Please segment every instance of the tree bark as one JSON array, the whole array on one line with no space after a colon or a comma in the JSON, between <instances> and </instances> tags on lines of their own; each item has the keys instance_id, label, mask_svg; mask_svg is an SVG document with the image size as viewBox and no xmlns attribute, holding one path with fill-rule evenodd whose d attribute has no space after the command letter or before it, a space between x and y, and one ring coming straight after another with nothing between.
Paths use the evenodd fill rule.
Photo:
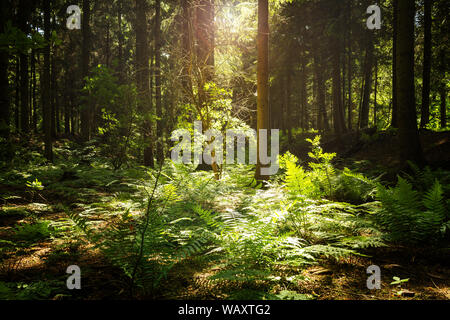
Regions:
<instances>
[{"instance_id":1,"label":"tree bark","mask_svg":"<svg viewBox=\"0 0 450 320\"><path fill-rule=\"evenodd\" d=\"M20 97L21 95L20 104L20 116L21 132L27 134L30 130L29 98L29 56L27 52L26 53L27 48L22 48L23 51L20 54ZM28 0L19 0L19 8L18 12L19 16L19 28L25 35L29 35L29 27L28 25L31 12L30 10L31 4Z\"/></svg>"},{"instance_id":2,"label":"tree bark","mask_svg":"<svg viewBox=\"0 0 450 320\"><path fill-rule=\"evenodd\" d=\"M192 77L191 73L192 63L192 28L191 24L192 20L192 4L191 0L182 0L182 22L180 27L182 28L180 31L182 35L182 54L183 68L182 77L181 81L183 89L183 93L185 102L189 101L193 94L192 85Z\"/></svg>"},{"instance_id":3,"label":"tree bark","mask_svg":"<svg viewBox=\"0 0 450 320\"><path fill-rule=\"evenodd\" d=\"M90 56L91 44L90 15L91 11L90 4L90 0L83 0L83 7L82 30L82 35L83 39L82 46L82 59L81 64L83 83L85 83L85 77L88 77L89 73ZM81 136L84 141L88 141L90 138L90 125L91 111L89 108L89 104L86 98L85 103L81 107Z\"/></svg>"},{"instance_id":4,"label":"tree bark","mask_svg":"<svg viewBox=\"0 0 450 320\"><path fill-rule=\"evenodd\" d=\"M332 87L333 115L333 121L335 134L339 136L346 131L342 96L341 77L341 62L340 64L341 56L341 50L340 39L339 35L341 30L339 25L336 29L332 39L334 51L332 55ZM336 20L338 21L340 12L338 11Z\"/></svg>"},{"instance_id":5,"label":"tree bark","mask_svg":"<svg viewBox=\"0 0 450 320\"><path fill-rule=\"evenodd\" d=\"M124 40L122 23L123 5L122 0L118 0L117 4L118 8L117 7L118 28L118 57L119 63L118 67L119 81L120 84L123 84L125 80L124 75L124 64L123 46Z\"/></svg>"},{"instance_id":6,"label":"tree bark","mask_svg":"<svg viewBox=\"0 0 450 320\"><path fill-rule=\"evenodd\" d=\"M162 107L161 86L161 0L156 0L155 7L156 12L155 13L155 72L156 100L156 114L158 118L156 124L157 141L157 145L156 156L158 163L162 163L164 159L164 145L163 147L164 139L163 134L164 130L163 113Z\"/></svg>"},{"instance_id":7,"label":"tree bark","mask_svg":"<svg viewBox=\"0 0 450 320\"><path fill-rule=\"evenodd\" d=\"M365 60L364 73L364 84L363 99L362 101L360 118L359 122L360 124L359 128L362 129L368 127L369 121L369 106L370 96L372 88L372 76L374 56L373 31L369 31L367 35L366 56Z\"/></svg>"},{"instance_id":8,"label":"tree bark","mask_svg":"<svg viewBox=\"0 0 450 320\"><path fill-rule=\"evenodd\" d=\"M257 70L257 151L257 161L255 177L256 181L268 180L269 176L263 176L261 173L262 164L261 164L259 152L261 147L260 144L259 130L265 129L269 129L270 125L269 116L269 87L268 83L269 77L269 22L268 24L269 13L268 0L258 0L258 25L257 48L258 53Z\"/></svg>"},{"instance_id":9,"label":"tree bark","mask_svg":"<svg viewBox=\"0 0 450 320\"><path fill-rule=\"evenodd\" d=\"M149 51L148 30L147 15L148 9L146 0L136 0L135 4L136 16L135 28L136 38L136 82L139 102L138 109L145 117L143 132L146 145L144 148L144 165L148 167L154 167L152 135L152 124L149 119L151 112L149 104L151 97L149 87Z\"/></svg>"},{"instance_id":10,"label":"tree bark","mask_svg":"<svg viewBox=\"0 0 450 320\"><path fill-rule=\"evenodd\" d=\"M432 34L431 35L432 19L431 13L433 0L424 0L424 53L423 68L422 95L421 118L420 127L424 129L429 122L430 114L430 87L431 65Z\"/></svg>"},{"instance_id":11,"label":"tree bark","mask_svg":"<svg viewBox=\"0 0 450 320\"><path fill-rule=\"evenodd\" d=\"M51 130L51 115L50 92L50 38L51 34L50 17L50 0L44 0L43 4L44 16L44 35L46 42L43 52L44 52L44 67L42 81L41 85L42 87L42 97L43 119L45 150L45 156L49 161L53 161L52 141Z\"/></svg>"},{"instance_id":12,"label":"tree bark","mask_svg":"<svg viewBox=\"0 0 450 320\"><path fill-rule=\"evenodd\" d=\"M325 84L323 76L322 59L322 53L318 51L318 47L314 51L314 64L316 84L316 102L318 107L317 122L317 129L323 132L329 132L330 129L325 104L325 97L326 91Z\"/></svg>"},{"instance_id":13,"label":"tree bark","mask_svg":"<svg viewBox=\"0 0 450 320\"><path fill-rule=\"evenodd\" d=\"M309 120L307 100L307 85L306 81L307 77L306 60L305 53L303 53L303 55L301 59L301 69L300 88L301 110L301 127L304 131L309 130Z\"/></svg>"},{"instance_id":14,"label":"tree bark","mask_svg":"<svg viewBox=\"0 0 450 320\"><path fill-rule=\"evenodd\" d=\"M377 128L377 120L378 122L377 115L378 107L377 103L378 85L378 62L375 58L375 75L374 94L374 108L373 112L374 120L373 118L374 127Z\"/></svg>"},{"instance_id":15,"label":"tree bark","mask_svg":"<svg viewBox=\"0 0 450 320\"><path fill-rule=\"evenodd\" d=\"M9 55L7 51L0 49L0 137L7 139L10 134L10 95L8 74L9 60ZM0 6L0 34L5 31L5 26L10 17L10 5L9 1L2 0Z\"/></svg>"},{"instance_id":16,"label":"tree bark","mask_svg":"<svg viewBox=\"0 0 450 320\"><path fill-rule=\"evenodd\" d=\"M393 78L392 79L392 110L391 127L396 128L398 127L398 113L397 90L397 45L398 23L398 0L393 0L393 46L392 69Z\"/></svg>"},{"instance_id":17,"label":"tree bark","mask_svg":"<svg viewBox=\"0 0 450 320\"><path fill-rule=\"evenodd\" d=\"M406 0L398 0L398 18L397 25L398 29L397 44L397 79L398 101L398 128L399 150L401 159L405 161L410 160L415 162L419 165L423 165L425 162L421 147L417 125L415 93L414 82L414 31L415 5L414 1Z\"/></svg>"}]
</instances>

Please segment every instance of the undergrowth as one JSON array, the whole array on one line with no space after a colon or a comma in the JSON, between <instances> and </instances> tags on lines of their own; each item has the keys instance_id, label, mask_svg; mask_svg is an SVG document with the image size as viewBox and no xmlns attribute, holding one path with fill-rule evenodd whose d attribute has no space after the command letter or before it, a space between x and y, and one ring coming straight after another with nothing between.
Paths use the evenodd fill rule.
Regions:
<instances>
[{"instance_id":1,"label":"undergrowth","mask_svg":"<svg viewBox=\"0 0 450 320\"><path fill-rule=\"evenodd\" d=\"M389 188L382 185L378 177L370 177L346 168L339 170L332 164L336 155L323 152L320 146L320 136L307 141L311 144L310 163L303 163L289 152L279 158L281 172L263 188L251 187L254 167L244 165L224 166L221 181L215 181L213 172L197 171L193 166L177 164L168 161L159 169L149 169L127 163L113 167L103 160L92 146L81 148L65 143L55 151L65 161L55 165L46 164L41 158L31 159L37 165L18 167L0 174L0 183L15 188L23 187L23 194L8 193L2 196L3 203L41 201L30 205L45 208L43 212L6 205L0 209L0 219L22 218L26 221L13 226L10 237L0 240L0 259L11 264L10 270L18 267L9 259L32 242L61 240L44 260L47 265L81 258L80 245L90 244L89 250L98 250L112 266L119 268L124 276L121 285L128 297L159 297L174 267L196 259L206 262L211 270L207 281L216 288L223 288L228 298L311 299L298 293L299 270L329 259L339 261L353 255L366 255L367 249L385 246L392 242L400 242L409 244L436 243L448 236L449 224L448 173L429 169L420 170L414 167L415 175L399 179L397 186ZM0 283L0 294L15 296L24 291L11 282ZM66 213L55 222L41 216L49 212ZM41 284L33 284L27 292L33 292ZM63 244L77 242L73 247Z\"/></svg>"}]
</instances>

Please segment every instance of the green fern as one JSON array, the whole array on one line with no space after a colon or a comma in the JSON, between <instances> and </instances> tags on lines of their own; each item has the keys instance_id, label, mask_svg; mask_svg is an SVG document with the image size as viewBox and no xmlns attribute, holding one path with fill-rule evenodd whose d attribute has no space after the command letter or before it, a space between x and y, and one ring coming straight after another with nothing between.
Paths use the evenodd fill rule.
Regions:
<instances>
[{"instance_id":1,"label":"green fern","mask_svg":"<svg viewBox=\"0 0 450 320\"><path fill-rule=\"evenodd\" d=\"M382 207L377 216L377 221L388 233L388 238L393 241L413 244L417 244L423 242L434 242L438 240L442 237L441 230L442 226L445 222L447 212L440 183L436 180L431 188L425 194L413 189L412 184L399 176L396 188L387 189L380 185L378 186L377 197L382 203Z\"/></svg>"}]
</instances>

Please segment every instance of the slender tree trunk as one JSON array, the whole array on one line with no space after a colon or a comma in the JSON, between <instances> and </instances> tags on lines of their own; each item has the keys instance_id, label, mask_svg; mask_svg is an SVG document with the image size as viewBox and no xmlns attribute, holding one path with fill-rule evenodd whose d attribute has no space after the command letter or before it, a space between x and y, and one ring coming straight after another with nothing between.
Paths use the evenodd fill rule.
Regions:
<instances>
[{"instance_id":1,"label":"slender tree trunk","mask_svg":"<svg viewBox=\"0 0 450 320\"><path fill-rule=\"evenodd\" d=\"M374 97L374 115L373 113L374 119L374 127L377 128L377 120L378 122L377 115L377 111L378 107L377 102L378 84L378 63L376 59L375 62L375 78Z\"/></svg>"},{"instance_id":2,"label":"slender tree trunk","mask_svg":"<svg viewBox=\"0 0 450 320\"><path fill-rule=\"evenodd\" d=\"M156 156L158 163L162 163L164 159L164 139L163 135L164 129L164 125L162 105L161 88L161 0L156 0L155 7L156 10L155 15L155 71L156 101L156 114L158 118L156 123L157 129L156 128L157 138L157 149Z\"/></svg>"},{"instance_id":3,"label":"slender tree trunk","mask_svg":"<svg viewBox=\"0 0 450 320\"><path fill-rule=\"evenodd\" d=\"M333 105L333 121L335 134L340 135L346 131L345 125L344 114L344 109L342 103L341 73L340 56L341 51L340 40L336 35L333 40L334 44L334 52L332 58L332 91L333 99L332 97Z\"/></svg>"},{"instance_id":4,"label":"slender tree trunk","mask_svg":"<svg viewBox=\"0 0 450 320\"><path fill-rule=\"evenodd\" d=\"M135 27L136 37L136 76L139 104L138 110L148 118L151 112L149 102L151 98L149 83L149 49L147 15L148 9L146 0L136 0L136 23ZM144 137L146 144L144 151L144 165L148 167L154 167L154 161L152 135L152 124L150 120L146 120L144 123Z\"/></svg>"},{"instance_id":5,"label":"slender tree trunk","mask_svg":"<svg viewBox=\"0 0 450 320\"><path fill-rule=\"evenodd\" d=\"M57 48L53 47L53 52L51 55L51 82L50 86L51 90L50 92L51 100L51 130L52 138L55 139L56 137L57 112L56 107L57 109L56 100L57 91L56 84L56 64L55 59L56 53L56 49ZM53 18L54 20L54 15Z\"/></svg>"},{"instance_id":6,"label":"slender tree trunk","mask_svg":"<svg viewBox=\"0 0 450 320\"><path fill-rule=\"evenodd\" d=\"M90 4L90 0L83 0L83 7L82 30L82 35L83 39L82 46L82 56L81 67L82 71L83 83L85 83L85 79L89 74L90 55L91 45L90 15L91 11ZM89 104L86 100L81 107L81 136L84 141L88 141L90 138L90 125L91 111L89 108Z\"/></svg>"},{"instance_id":7,"label":"slender tree trunk","mask_svg":"<svg viewBox=\"0 0 450 320\"><path fill-rule=\"evenodd\" d=\"M8 74L9 60L9 55L7 51L0 49L0 137L7 139L10 134L10 95ZM0 34L4 33L5 29L5 25L10 18L10 5L9 1L1 1L0 6Z\"/></svg>"},{"instance_id":8,"label":"slender tree trunk","mask_svg":"<svg viewBox=\"0 0 450 320\"><path fill-rule=\"evenodd\" d=\"M268 0L258 0L258 27L257 48L258 52L257 73L257 154L257 161L255 177L256 180L266 180L270 177L261 175L262 166L259 152L261 147L260 143L259 130L266 129L268 130L270 125L269 112L269 86L268 82L269 78L269 25L268 21L269 15L269 11Z\"/></svg>"},{"instance_id":9,"label":"slender tree trunk","mask_svg":"<svg viewBox=\"0 0 450 320\"><path fill-rule=\"evenodd\" d=\"M372 31L369 31L367 38L366 55L364 71L364 85L363 98L361 107L360 129L368 127L369 121L369 105L370 97L372 86L372 73L373 69L374 53L373 35Z\"/></svg>"},{"instance_id":10,"label":"slender tree trunk","mask_svg":"<svg viewBox=\"0 0 450 320\"><path fill-rule=\"evenodd\" d=\"M198 0L196 3L196 16L195 29L197 45L197 59L198 69L200 70L197 81L198 85L198 109L205 111L207 110L208 100L208 95L204 89L205 84L213 80L215 59L214 52L214 12L212 0ZM204 120L204 130L210 129L210 116L207 112L201 115Z\"/></svg>"},{"instance_id":11,"label":"slender tree trunk","mask_svg":"<svg viewBox=\"0 0 450 320\"><path fill-rule=\"evenodd\" d=\"M44 49L44 69L41 86L42 88L42 97L43 119L44 134L45 136L45 156L49 161L53 161L52 141L51 132L51 115L50 92L50 38L51 34L50 17L50 0L43 0L44 20L44 35L46 42Z\"/></svg>"},{"instance_id":12,"label":"slender tree trunk","mask_svg":"<svg viewBox=\"0 0 450 320\"><path fill-rule=\"evenodd\" d=\"M191 48L192 44L192 30L191 23L192 19L191 8L192 5L191 0L182 0L182 21L181 26L182 30L180 30L182 35L182 54L183 64L182 81L181 79L183 90L184 100L189 101L192 97L193 93L192 86L192 78L191 74L192 62L192 52Z\"/></svg>"},{"instance_id":13,"label":"slender tree trunk","mask_svg":"<svg viewBox=\"0 0 450 320\"><path fill-rule=\"evenodd\" d=\"M64 93L63 93L66 98L64 104L64 133L66 137L70 137L70 111L72 107L71 104L72 99L71 98L70 90L71 82L70 82L68 74L66 72L65 77L65 82Z\"/></svg>"},{"instance_id":14,"label":"slender tree trunk","mask_svg":"<svg viewBox=\"0 0 450 320\"><path fill-rule=\"evenodd\" d=\"M398 0L398 18L397 25L398 29L397 44L397 74L398 106L398 123L399 153L404 161L409 160L413 161L422 166L425 162L421 146L417 127L415 97L414 78L414 31L415 5L414 1L406 0Z\"/></svg>"},{"instance_id":15,"label":"slender tree trunk","mask_svg":"<svg viewBox=\"0 0 450 320\"><path fill-rule=\"evenodd\" d=\"M285 98L286 96L285 103L286 108L285 121L285 129L287 133L289 143L293 142L292 141L292 122L294 115L292 114L291 101L291 71L287 69L285 88ZM288 61L288 65L292 64Z\"/></svg>"},{"instance_id":16,"label":"slender tree trunk","mask_svg":"<svg viewBox=\"0 0 450 320\"><path fill-rule=\"evenodd\" d=\"M36 54L39 57L38 53L34 50L32 51L31 60L32 84L31 98L32 104L32 127L34 132L37 133L37 99L36 94L37 88L37 84L36 63L36 59L37 61Z\"/></svg>"},{"instance_id":17,"label":"slender tree trunk","mask_svg":"<svg viewBox=\"0 0 450 320\"><path fill-rule=\"evenodd\" d=\"M111 29L109 18L106 23L106 40L105 49L106 67L109 68L110 68L110 50L111 52L110 45L110 41L111 36L110 27Z\"/></svg>"},{"instance_id":18,"label":"slender tree trunk","mask_svg":"<svg viewBox=\"0 0 450 320\"><path fill-rule=\"evenodd\" d=\"M15 106L14 110L15 130L16 132L20 132L20 120L19 116L20 110L20 63L18 55L15 60Z\"/></svg>"},{"instance_id":19,"label":"slender tree trunk","mask_svg":"<svg viewBox=\"0 0 450 320\"><path fill-rule=\"evenodd\" d=\"M124 39L123 32L122 19L123 5L122 0L118 0L118 11L117 15L118 21L118 57L119 63L118 67L119 81L120 84L123 84L125 79L124 78L124 64L123 47Z\"/></svg>"},{"instance_id":20,"label":"slender tree trunk","mask_svg":"<svg viewBox=\"0 0 450 320\"><path fill-rule=\"evenodd\" d=\"M20 113L21 131L26 134L30 132L30 125L29 102L29 57L27 52L21 52L19 56L20 56L20 97L21 95ZM30 9L31 3L26 0L19 0L19 27L24 34L28 35L29 32L28 21L30 17Z\"/></svg>"},{"instance_id":21,"label":"slender tree trunk","mask_svg":"<svg viewBox=\"0 0 450 320\"><path fill-rule=\"evenodd\" d=\"M348 96L347 115L347 126L349 131L351 131L353 127L352 120L353 112L352 89L353 70L352 51L352 31L351 33L352 27L352 2L348 0L347 4L348 20L347 48L348 52L348 67L347 78L348 76L347 83Z\"/></svg>"},{"instance_id":22,"label":"slender tree trunk","mask_svg":"<svg viewBox=\"0 0 450 320\"><path fill-rule=\"evenodd\" d=\"M431 35L432 19L432 15L431 15L433 0L424 0L424 51L423 72L422 97L421 116L421 120L420 124L421 128L425 128L429 122L430 114L430 86L431 64L432 34Z\"/></svg>"},{"instance_id":23,"label":"slender tree trunk","mask_svg":"<svg viewBox=\"0 0 450 320\"><path fill-rule=\"evenodd\" d=\"M306 60L305 53L303 53L303 55L301 59L301 71L300 88L301 110L301 127L304 131L309 129L309 122L307 100L307 87L306 78L307 80Z\"/></svg>"},{"instance_id":24,"label":"slender tree trunk","mask_svg":"<svg viewBox=\"0 0 450 320\"><path fill-rule=\"evenodd\" d=\"M392 72L393 76L392 83L392 114L391 125L394 129L398 127L398 119L397 86L396 88L397 82L397 45L398 23L398 0L393 0L393 43Z\"/></svg>"},{"instance_id":25,"label":"slender tree trunk","mask_svg":"<svg viewBox=\"0 0 450 320\"><path fill-rule=\"evenodd\" d=\"M317 50L317 47L314 53L314 60L315 76L317 85L316 86L317 92L316 101L318 107L317 124L318 129L323 132L329 132L330 129L329 126L328 118L325 105L326 101L325 102L326 96L325 98L326 90L323 75L322 56L321 58L322 53Z\"/></svg>"}]
</instances>

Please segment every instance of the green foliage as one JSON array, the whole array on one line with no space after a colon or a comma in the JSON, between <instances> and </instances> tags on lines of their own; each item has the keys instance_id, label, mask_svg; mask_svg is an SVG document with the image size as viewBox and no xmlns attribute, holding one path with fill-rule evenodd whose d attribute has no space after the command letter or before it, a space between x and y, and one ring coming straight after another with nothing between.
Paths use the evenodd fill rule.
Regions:
<instances>
[{"instance_id":1,"label":"green foliage","mask_svg":"<svg viewBox=\"0 0 450 320\"><path fill-rule=\"evenodd\" d=\"M298 158L288 152L279 158L280 168L284 169L286 170L284 183L285 182L288 191L293 194L299 194L309 197L318 198L321 194L320 186L318 184L314 183L310 173L304 171L302 167L297 165Z\"/></svg>"},{"instance_id":2,"label":"green foliage","mask_svg":"<svg viewBox=\"0 0 450 320\"><path fill-rule=\"evenodd\" d=\"M313 296L308 294L301 294L297 292L288 290L282 290L281 292L276 295L276 297L280 300L314 300Z\"/></svg>"},{"instance_id":3,"label":"green foliage","mask_svg":"<svg viewBox=\"0 0 450 320\"><path fill-rule=\"evenodd\" d=\"M334 199L341 201L346 201L357 204L364 203L368 201L373 200L376 192L377 182L378 179L372 179L368 178L362 174L353 172L346 167L339 175L337 175L334 181Z\"/></svg>"},{"instance_id":4,"label":"green foliage","mask_svg":"<svg viewBox=\"0 0 450 320\"><path fill-rule=\"evenodd\" d=\"M29 283L15 282L4 282L0 281L0 300L48 300L54 297L57 293L61 292L63 281L49 280L38 281Z\"/></svg>"},{"instance_id":5,"label":"green foliage","mask_svg":"<svg viewBox=\"0 0 450 320\"><path fill-rule=\"evenodd\" d=\"M44 189L44 188L41 182L37 179L35 179L35 181L30 182L29 180L26 184L26 186L34 191L40 191Z\"/></svg>"},{"instance_id":6,"label":"green foliage","mask_svg":"<svg viewBox=\"0 0 450 320\"><path fill-rule=\"evenodd\" d=\"M324 153L320 145L320 141L321 137L318 135L312 140L307 138L306 141L312 144L312 152L308 153L309 157L316 161L315 163L312 162L308 164L312 170L312 179L314 183L318 183L324 191L325 195L332 196L333 194L333 190L332 179L335 174L335 170L331 163L332 160L336 157L336 153Z\"/></svg>"},{"instance_id":7,"label":"green foliage","mask_svg":"<svg viewBox=\"0 0 450 320\"><path fill-rule=\"evenodd\" d=\"M41 221L43 222L38 222L31 224L18 225L14 229L15 233L13 238L19 241L37 241L46 239L53 235L57 234L58 230L53 227L51 221Z\"/></svg>"},{"instance_id":8,"label":"green foliage","mask_svg":"<svg viewBox=\"0 0 450 320\"><path fill-rule=\"evenodd\" d=\"M120 85L117 78L112 75L113 71L102 65L98 65L94 70L92 76L86 80L86 84L83 90L88 94L89 99L85 101L85 108L93 108L99 111L100 116L96 123L98 127L100 149L102 154L108 157L115 170L119 168L128 160L131 151L137 152L136 140L137 142L140 136L137 129L138 122L137 107L137 92L134 85Z\"/></svg>"},{"instance_id":9,"label":"green foliage","mask_svg":"<svg viewBox=\"0 0 450 320\"><path fill-rule=\"evenodd\" d=\"M430 189L423 193L413 189L412 184L398 176L398 182L396 186L392 188L386 188L381 185L378 186L377 197L382 204L382 207L377 215L377 222L389 233L388 238L392 241L413 244L436 242L443 237L443 229L445 222L449 220L448 211L444 202L442 188L437 179Z\"/></svg>"},{"instance_id":10,"label":"green foliage","mask_svg":"<svg viewBox=\"0 0 450 320\"><path fill-rule=\"evenodd\" d=\"M301 195L310 198L317 199L321 197L326 197L341 201L347 201L353 203L363 203L373 198L376 188L376 180L370 179L359 173L353 172L347 168L342 171L335 169L331 162L337 154L331 153L324 153L320 145L320 136L316 136L314 140L306 139L312 146L312 151L308 155L315 161L308 164L311 170L307 171L302 167L297 165L299 159L288 152L284 155L279 157L280 168L285 169L285 175L284 182L289 193L295 196Z\"/></svg>"},{"instance_id":11,"label":"green foliage","mask_svg":"<svg viewBox=\"0 0 450 320\"><path fill-rule=\"evenodd\" d=\"M400 285L409 281L409 278L403 279L399 278L401 277L394 276L393 279L394 281L389 284L392 285Z\"/></svg>"},{"instance_id":12,"label":"green foliage","mask_svg":"<svg viewBox=\"0 0 450 320\"><path fill-rule=\"evenodd\" d=\"M146 181L143 189L148 198L146 206L138 205L139 212L131 211L131 206L109 221L107 227L98 228L95 224L79 214L73 212L67 213L87 237L90 242L104 254L113 265L118 266L131 281L131 290L139 289L140 292L154 293L173 266L184 259L204 251L209 241L213 239L205 226L193 222L197 214L200 220L205 219L212 226L210 215L209 211L203 210L199 207L191 205L191 202L184 203L180 200L189 200L189 193L183 194L180 189L180 185L189 180L184 177L178 181L179 174L174 166L165 167L165 173L155 178L150 171L150 181ZM154 189L147 190L145 186L154 183ZM186 212L193 212L192 217L186 216ZM181 211L185 216L176 217Z\"/></svg>"}]
</instances>

